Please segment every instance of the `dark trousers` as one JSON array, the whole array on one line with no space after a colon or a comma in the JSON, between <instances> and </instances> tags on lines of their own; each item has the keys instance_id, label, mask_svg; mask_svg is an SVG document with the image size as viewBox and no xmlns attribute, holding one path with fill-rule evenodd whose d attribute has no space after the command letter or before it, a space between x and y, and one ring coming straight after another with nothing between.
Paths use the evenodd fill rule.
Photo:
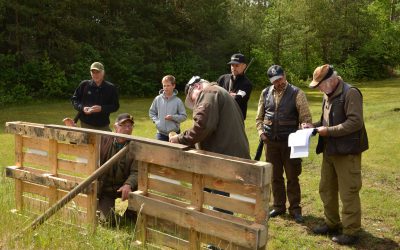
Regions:
<instances>
[{"instance_id":1,"label":"dark trousers","mask_svg":"<svg viewBox=\"0 0 400 250\"><path fill-rule=\"evenodd\" d=\"M267 140L266 147L266 161L271 163L273 166L272 187L273 199L274 203L273 204L274 209L278 211L286 211L286 194L289 201L289 213L292 215L299 213L301 214L301 209L300 205L301 197L301 193L299 181L299 176L302 170L301 162L301 158L290 159L290 148L288 145L287 141L277 141ZM285 172L287 182L287 186L285 188L285 180L283 174Z\"/></svg>"}]
</instances>

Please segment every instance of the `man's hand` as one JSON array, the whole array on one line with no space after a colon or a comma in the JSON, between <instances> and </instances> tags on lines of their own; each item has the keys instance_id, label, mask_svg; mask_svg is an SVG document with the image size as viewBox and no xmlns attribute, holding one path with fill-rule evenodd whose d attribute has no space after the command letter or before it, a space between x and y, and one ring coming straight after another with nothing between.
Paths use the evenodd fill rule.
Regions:
<instances>
[{"instance_id":1,"label":"man's hand","mask_svg":"<svg viewBox=\"0 0 400 250\"><path fill-rule=\"evenodd\" d=\"M84 113L88 115L92 113L91 107L84 107L83 110Z\"/></svg>"},{"instance_id":2,"label":"man's hand","mask_svg":"<svg viewBox=\"0 0 400 250\"><path fill-rule=\"evenodd\" d=\"M175 136L171 136L169 139L169 142L174 143L179 143L178 136L180 135L173 135Z\"/></svg>"},{"instance_id":3,"label":"man's hand","mask_svg":"<svg viewBox=\"0 0 400 250\"><path fill-rule=\"evenodd\" d=\"M235 97L237 94L234 92L229 92L229 94L233 97Z\"/></svg>"},{"instance_id":4,"label":"man's hand","mask_svg":"<svg viewBox=\"0 0 400 250\"><path fill-rule=\"evenodd\" d=\"M317 129L320 136L328 136L328 128L324 126L320 126L322 127L318 127Z\"/></svg>"},{"instance_id":5,"label":"man's hand","mask_svg":"<svg viewBox=\"0 0 400 250\"><path fill-rule=\"evenodd\" d=\"M124 201L128 199L129 195L129 194L132 190L131 191L131 186L129 184L125 184L117 190L117 192L121 192L121 197L122 201Z\"/></svg>"},{"instance_id":6,"label":"man's hand","mask_svg":"<svg viewBox=\"0 0 400 250\"><path fill-rule=\"evenodd\" d=\"M172 115L166 115L165 118L165 120L172 120L173 119Z\"/></svg>"},{"instance_id":7,"label":"man's hand","mask_svg":"<svg viewBox=\"0 0 400 250\"><path fill-rule=\"evenodd\" d=\"M101 106L97 105L95 105L91 107L91 111L92 113L96 113L101 112L102 109Z\"/></svg>"},{"instance_id":8,"label":"man's hand","mask_svg":"<svg viewBox=\"0 0 400 250\"><path fill-rule=\"evenodd\" d=\"M267 137L264 133L260 135L260 139L265 143L267 142Z\"/></svg>"}]
</instances>

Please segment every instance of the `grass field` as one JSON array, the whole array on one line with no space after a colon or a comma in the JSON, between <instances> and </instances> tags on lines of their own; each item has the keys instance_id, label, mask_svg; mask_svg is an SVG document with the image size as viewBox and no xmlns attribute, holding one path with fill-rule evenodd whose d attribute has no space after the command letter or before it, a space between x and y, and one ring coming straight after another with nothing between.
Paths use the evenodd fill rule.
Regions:
<instances>
[{"instance_id":1,"label":"grass field","mask_svg":"<svg viewBox=\"0 0 400 250\"><path fill-rule=\"evenodd\" d=\"M316 236L311 233L311 228L323 221L323 210L318 191L321 157L313 153L303 161L303 171L300 177L302 192L302 200L303 212L306 222L300 226L287 216L270 219L268 249L400 249L400 136L398 131L400 122L400 79L381 81L360 83L356 84L364 94L364 116L370 144L370 149L363 154L362 166L363 176L363 187L361 191L362 215L362 231L359 243L353 247L337 246L326 236ZM0 173L0 226L0 247L15 249L130 249L133 238L133 227L123 227L119 229L109 229L99 228L95 234L62 225L56 223L46 224L30 234L13 241L9 240L22 228L31 222L33 218L19 216L11 212L14 207L14 189L13 180L6 178L4 172L4 166L14 165L14 142L13 135L4 134L4 127L0 126ZM73 117L75 113L68 101L43 101L33 104L0 108L0 123L3 124L7 121L24 121L40 123L61 124L61 120L66 116ZM121 100L120 112L128 112L134 115L136 125L133 134L144 137L154 137L155 129L148 117L148 109L153 98L139 99L125 99ZM246 122L246 130L251 147L253 157L258 143L258 138L255 128L255 119L258 99L261 91L255 91L252 95L248 109L248 118ZM322 95L317 91L305 89L306 93L309 100L314 120L319 118ZM191 119L182 124L183 129L191 127ZM312 138L312 149L314 153L316 138ZM112 120L117 115L113 113Z\"/></svg>"}]
</instances>

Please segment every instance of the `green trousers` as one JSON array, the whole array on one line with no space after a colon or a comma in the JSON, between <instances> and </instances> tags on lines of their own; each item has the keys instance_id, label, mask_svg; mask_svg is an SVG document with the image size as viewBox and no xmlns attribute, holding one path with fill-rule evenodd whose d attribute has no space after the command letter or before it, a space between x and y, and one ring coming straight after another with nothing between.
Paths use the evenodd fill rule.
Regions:
<instances>
[{"instance_id":1,"label":"green trousers","mask_svg":"<svg viewBox=\"0 0 400 250\"><path fill-rule=\"evenodd\" d=\"M361 226L361 208L359 192L362 186L361 173L361 154L353 155L341 155L329 156L324 152L321 173L321 177L319 189L320 196L324 205L325 223L331 228L338 228L343 227L343 234L353 235L357 233ZM342 213L341 211L342 220L340 219L339 210L339 206L338 195L342 203Z\"/></svg>"}]
</instances>

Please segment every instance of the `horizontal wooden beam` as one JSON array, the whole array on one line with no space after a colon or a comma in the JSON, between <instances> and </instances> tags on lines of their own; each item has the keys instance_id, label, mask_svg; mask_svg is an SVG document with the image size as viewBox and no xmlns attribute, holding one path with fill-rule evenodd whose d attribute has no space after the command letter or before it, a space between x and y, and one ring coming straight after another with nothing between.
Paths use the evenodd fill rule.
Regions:
<instances>
[{"instance_id":1,"label":"horizontal wooden beam","mask_svg":"<svg viewBox=\"0 0 400 250\"><path fill-rule=\"evenodd\" d=\"M39 175L39 174L24 170L15 166L6 167L6 176L12 178L41 185L69 191L79 185L79 183L69 180L57 177L50 174L43 174ZM85 194L91 193L93 189L93 185L91 185L86 189L81 192Z\"/></svg>"},{"instance_id":2,"label":"horizontal wooden beam","mask_svg":"<svg viewBox=\"0 0 400 250\"><path fill-rule=\"evenodd\" d=\"M129 194L129 207L137 211L142 207L141 213L159 218L169 220L174 222L179 226L189 228L201 233L213 235L217 237L247 248L256 249L265 245L267 241L266 229L265 225L258 224L254 224L250 226L236 223L231 221L216 217L211 216L189 208L184 208L153 199L149 197L143 196L141 191L136 191Z\"/></svg>"},{"instance_id":3,"label":"horizontal wooden beam","mask_svg":"<svg viewBox=\"0 0 400 250\"><path fill-rule=\"evenodd\" d=\"M175 169L177 169L193 173L205 175L223 179L228 181L235 182L242 184L250 184L259 187L263 187L267 185L271 182L272 165L270 163L253 161L200 150L189 150L185 151L168 147L164 147L156 144L152 145L144 143L134 142L130 142L130 152L134 154L137 160Z\"/></svg>"}]
</instances>

